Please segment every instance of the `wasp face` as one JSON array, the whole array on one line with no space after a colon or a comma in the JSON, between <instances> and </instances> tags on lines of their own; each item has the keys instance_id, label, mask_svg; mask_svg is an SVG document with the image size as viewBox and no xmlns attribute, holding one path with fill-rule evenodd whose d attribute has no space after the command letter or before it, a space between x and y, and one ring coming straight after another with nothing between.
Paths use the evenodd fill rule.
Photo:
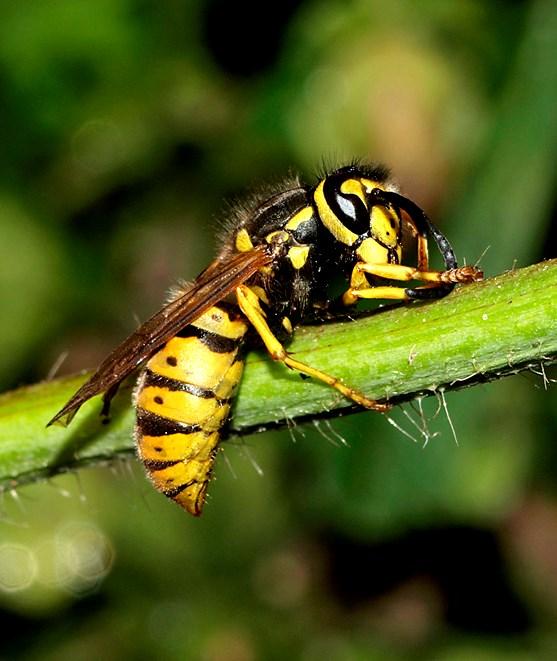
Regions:
<instances>
[{"instance_id":1,"label":"wasp face","mask_svg":"<svg viewBox=\"0 0 557 661\"><path fill-rule=\"evenodd\" d=\"M330 175L318 184L314 193L314 199L321 221L337 240L354 251L356 258L366 261L397 262L400 257L401 241L401 220L399 210L379 200L380 194L387 190L394 190L383 173L377 173L378 176L368 176L375 173L362 172L357 167L349 167L340 170Z\"/></svg>"}]
</instances>

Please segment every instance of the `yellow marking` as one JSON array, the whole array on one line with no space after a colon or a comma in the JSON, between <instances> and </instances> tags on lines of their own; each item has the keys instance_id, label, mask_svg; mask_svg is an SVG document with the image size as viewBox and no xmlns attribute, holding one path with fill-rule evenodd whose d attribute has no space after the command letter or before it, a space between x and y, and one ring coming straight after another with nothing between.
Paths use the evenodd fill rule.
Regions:
<instances>
[{"instance_id":1,"label":"yellow marking","mask_svg":"<svg viewBox=\"0 0 557 661\"><path fill-rule=\"evenodd\" d=\"M362 185L366 188L366 192L370 194L373 189L379 189L384 191L386 190L385 185L377 181L365 178L361 178Z\"/></svg>"},{"instance_id":2,"label":"yellow marking","mask_svg":"<svg viewBox=\"0 0 557 661\"><path fill-rule=\"evenodd\" d=\"M137 395L136 403L138 407L167 419L192 425L196 424L201 426L206 431L216 431L221 427L228 414L230 407L228 403L224 404L216 398L206 398L182 391L172 391L168 389L154 386L148 386L142 388Z\"/></svg>"},{"instance_id":3,"label":"yellow marking","mask_svg":"<svg viewBox=\"0 0 557 661\"><path fill-rule=\"evenodd\" d=\"M344 385L339 379L292 358L273 334L259 310L250 303L250 289L244 285L240 285L236 290L237 299L241 309L259 334L273 360L280 361L290 368L317 379L335 388L347 398L364 407L380 411L387 411L391 405L379 403L370 399L358 391Z\"/></svg>"},{"instance_id":4,"label":"yellow marking","mask_svg":"<svg viewBox=\"0 0 557 661\"><path fill-rule=\"evenodd\" d=\"M298 270L302 268L306 263L308 256L310 248L309 246L292 246L289 250L287 255L291 262L294 269Z\"/></svg>"},{"instance_id":5,"label":"yellow marking","mask_svg":"<svg viewBox=\"0 0 557 661\"><path fill-rule=\"evenodd\" d=\"M311 220L313 216L314 212L312 206L306 206L298 212L288 221L284 227L284 229L290 231L294 231L299 228L300 225Z\"/></svg>"},{"instance_id":6,"label":"yellow marking","mask_svg":"<svg viewBox=\"0 0 557 661\"><path fill-rule=\"evenodd\" d=\"M256 295L258 298L266 304L269 305L269 300L265 291L262 287L255 285L251 285L250 288Z\"/></svg>"},{"instance_id":7,"label":"yellow marking","mask_svg":"<svg viewBox=\"0 0 557 661\"><path fill-rule=\"evenodd\" d=\"M337 240L346 245L351 246L359 236L345 227L345 226L332 211L325 199L323 191L324 181L320 181L314 193L314 198L320 218L325 226L333 235Z\"/></svg>"},{"instance_id":8,"label":"yellow marking","mask_svg":"<svg viewBox=\"0 0 557 661\"><path fill-rule=\"evenodd\" d=\"M230 369L236 358L237 350L229 353L216 354L194 337L183 338L174 337L167 344L148 361L147 367L154 372L161 375L198 386L211 389L217 388L221 382L225 373ZM178 365L174 366L168 364L168 359L176 360Z\"/></svg>"},{"instance_id":9,"label":"yellow marking","mask_svg":"<svg viewBox=\"0 0 557 661\"><path fill-rule=\"evenodd\" d=\"M240 252L248 252L253 249L253 244L246 228L242 226L242 229L236 235L236 249Z\"/></svg>"},{"instance_id":10,"label":"yellow marking","mask_svg":"<svg viewBox=\"0 0 557 661\"><path fill-rule=\"evenodd\" d=\"M289 318L287 317L283 317L282 321L282 325L285 330L286 330L288 334L292 334L293 330L292 324Z\"/></svg>"},{"instance_id":11,"label":"yellow marking","mask_svg":"<svg viewBox=\"0 0 557 661\"><path fill-rule=\"evenodd\" d=\"M290 235L286 231L282 230L277 230L268 234L265 239L270 245L273 241L277 241L281 243L286 243L290 239Z\"/></svg>"},{"instance_id":12,"label":"yellow marking","mask_svg":"<svg viewBox=\"0 0 557 661\"><path fill-rule=\"evenodd\" d=\"M200 316L192 325L198 328L215 333L230 339L238 339L243 337L247 331L248 327L246 321L239 316L235 319L231 319L225 311L216 306L211 308Z\"/></svg>"},{"instance_id":13,"label":"yellow marking","mask_svg":"<svg viewBox=\"0 0 557 661\"><path fill-rule=\"evenodd\" d=\"M372 236L380 240L385 245L394 249L399 243L398 235L399 225L399 220L395 212L390 209L380 206L375 206L372 208L370 224Z\"/></svg>"},{"instance_id":14,"label":"yellow marking","mask_svg":"<svg viewBox=\"0 0 557 661\"><path fill-rule=\"evenodd\" d=\"M158 436L138 435L138 448L141 459L149 461L170 461L189 460L202 453L207 444L217 445L219 435L217 431L213 432L198 431L187 434L183 433L170 434L163 436Z\"/></svg>"},{"instance_id":15,"label":"yellow marking","mask_svg":"<svg viewBox=\"0 0 557 661\"><path fill-rule=\"evenodd\" d=\"M242 228L236 235L235 243L236 249L240 252L247 252L253 249L253 244L251 239L246 229Z\"/></svg>"},{"instance_id":16,"label":"yellow marking","mask_svg":"<svg viewBox=\"0 0 557 661\"><path fill-rule=\"evenodd\" d=\"M340 189L343 194L352 194L358 196L367 208L366 199L361 180L353 179L349 179L344 181L341 185Z\"/></svg>"},{"instance_id":17,"label":"yellow marking","mask_svg":"<svg viewBox=\"0 0 557 661\"><path fill-rule=\"evenodd\" d=\"M388 263L389 253L388 249L378 243L372 238L366 238L356 250L357 257L363 262L370 263Z\"/></svg>"}]
</instances>

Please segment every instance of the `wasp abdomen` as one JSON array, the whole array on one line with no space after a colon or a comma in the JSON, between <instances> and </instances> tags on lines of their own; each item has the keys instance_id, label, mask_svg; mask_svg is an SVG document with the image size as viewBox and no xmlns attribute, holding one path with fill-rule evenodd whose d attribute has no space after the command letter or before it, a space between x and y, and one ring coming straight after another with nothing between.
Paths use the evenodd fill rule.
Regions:
<instances>
[{"instance_id":1,"label":"wasp abdomen","mask_svg":"<svg viewBox=\"0 0 557 661\"><path fill-rule=\"evenodd\" d=\"M222 429L229 416L231 400L241 377L244 364L241 348L249 324L236 309L226 304L216 304L172 339L148 361L139 379L135 395L137 410L136 438L139 454L155 487L194 515L201 515Z\"/></svg>"}]
</instances>

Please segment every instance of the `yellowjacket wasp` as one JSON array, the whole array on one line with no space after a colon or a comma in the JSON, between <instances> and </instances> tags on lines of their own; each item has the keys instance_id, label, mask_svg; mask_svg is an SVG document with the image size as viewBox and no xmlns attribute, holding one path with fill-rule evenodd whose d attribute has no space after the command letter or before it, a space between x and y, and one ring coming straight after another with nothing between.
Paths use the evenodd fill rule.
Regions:
<instances>
[{"instance_id":1,"label":"yellowjacket wasp","mask_svg":"<svg viewBox=\"0 0 557 661\"><path fill-rule=\"evenodd\" d=\"M155 487L195 516L201 515L223 427L228 420L232 398L243 373L245 349L259 339L272 357L289 368L330 385L352 401L368 409L386 411L390 404L374 401L332 376L297 360L286 351L282 342L318 308L332 307L327 296L332 283L340 274L348 284L339 304L352 307L360 299L393 299L403 301L434 299L447 295L456 284L481 280L482 272L471 266L459 267L449 242L415 203L398 193L385 168L354 163L331 172L309 187L295 177L257 194L234 211L218 257L192 282L105 358L96 372L49 422L69 423L84 402L104 392L104 413L122 380L141 366L141 370L134 396L137 418L135 435L139 454ZM403 230L409 230L417 242L417 267L402 265ZM428 237L432 238L444 258L445 271L429 270ZM414 281L426 283L412 288L395 286L388 281Z\"/></svg>"}]
</instances>

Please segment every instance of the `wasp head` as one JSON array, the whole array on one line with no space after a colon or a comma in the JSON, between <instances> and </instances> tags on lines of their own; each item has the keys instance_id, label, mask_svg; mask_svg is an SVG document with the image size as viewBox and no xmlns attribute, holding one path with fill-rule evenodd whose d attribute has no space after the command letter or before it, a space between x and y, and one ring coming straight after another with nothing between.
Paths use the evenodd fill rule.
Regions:
<instances>
[{"instance_id":1,"label":"wasp head","mask_svg":"<svg viewBox=\"0 0 557 661\"><path fill-rule=\"evenodd\" d=\"M323 179L317 186L314 193L314 199L321 221L338 242L351 249L355 256L363 261L398 262L400 258L402 239L402 226L400 210L381 197L384 192L395 190L383 169L363 168L359 166L348 166L334 172Z\"/></svg>"}]
</instances>

